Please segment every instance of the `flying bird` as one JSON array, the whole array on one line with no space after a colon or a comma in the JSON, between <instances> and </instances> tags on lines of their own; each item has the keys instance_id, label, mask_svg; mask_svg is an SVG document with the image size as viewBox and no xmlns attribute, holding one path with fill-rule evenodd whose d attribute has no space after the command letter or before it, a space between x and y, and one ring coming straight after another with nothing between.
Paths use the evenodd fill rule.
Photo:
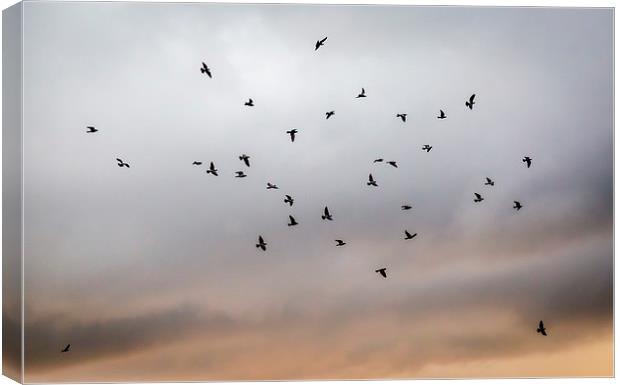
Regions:
<instances>
[{"instance_id":1,"label":"flying bird","mask_svg":"<svg viewBox=\"0 0 620 385\"><path fill-rule=\"evenodd\" d=\"M422 150L424 150L428 152L426 153L430 152L430 151L433 147L427 144L426 144L422 147Z\"/></svg>"},{"instance_id":2,"label":"flying bird","mask_svg":"<svg viewBox=\"0 0 620 385\"><path fill-rule=\"evenodd\" d=\"M486 179L485 185L494 186L495 182L489 178L487 176Z\"/></svg>"},{"instance_id":3,"label":"flying bird","mask_svg":"<svg viewBox=\"0 0 620 385\"><path fill-rule=\"evenodd\" d=\"M387 268L381 268L374 271L377 273L378 273L385 278L387 278L387 274L386 272Z\"/></svg>"},{"instance_id":4,"label":"flying bird","mask_svg":"<svg viewBox=\"0 0 620 385\"><path fill-rule=\"evenodd\" d=\"M523 207L519 201L514 201L514 206L512 207L518 211Z\"/></svg>"},{"instance_id":5,"label":"flying bird","mask_svg":"<svg viewBox=\"0 0 620 385\"><path fill-rule=\"evenodd\" d=\"M365 93L365 89L363 87L360 94L357 94L359 95L355 98L362 98L366 97Z\"/></svg>"},{"instance_id":6,"label":"flying bird","mask_svg":"<svg viewBox=\"0 0 620 385\"><path fill-rule=\"evenodd\" d=\"M212 75L210 70L204 62L202 62L202 68L200 69L201 73L205 73L206 74L210 77L208 78L212 78Z\"/></svg>"},{"instance_id":7,"label":"flying bird","mask_svg":"<svg viewBox=\"0 0 620 385\"><path fill-rule=\"evenodd\" d=\"M447 117L443 110L440 110L440 115L436 118L441 119L445 119Z\"/></svg>"},{"instance_id":8,"label":"flying bird","mask_svg":"<svg viewBox=\"0 0 620 385\"><path fill-rule=\"evenodd\" d=\"M334 112L333 110L325 113L326 115L326 119L328 119L335 114L335 110Z\"/></svg>"},{"instance_id":9,"label":"flying bird","mask_svg":"<svg viewBox=\"0 0 620 385\"><path fill-rule=\"evenodd\" d=\"M401 119L403 122L407 122L406 121L407 114L406 113L402 113L400 114L396 114L396 117Z\"/></svg>"},{"instance_id":10,"label":"flying bird","mask_svg":"<svg viewBox=\"0 0 620 385\"><path fill-rule=\"evenodd\" d=\"M250 106L250 107L254 106L254 103L252 99L250 97L247 103L246 101L244 104L246 106Z\"/></svg>"},{"instance_id":11,"label":"flying bird","mask_svg":"<svg viewBox=\"0 0 620 385\"><path fill-rule=\"evenodd\" d=\"M286 133L290 135L291 141L292 142L294 142L295 138L295 136L298 131L297 129L293 129L289 131L286 131Z\"/></svg>"},{"instance_id":12,"label":"flying bird","mask_svg":"<svg viewBox=\"0 0 620 385\"><path fill-rule=\"evenodd\" d=\"M241 154L243 155L239 156L239 160L243 161L247 167L250 167L250 163L249 161L250 157L248 155L244 154Z\"/></svg>"},{"instance_id":13,"label":"flying bird","mask_svg":"<svg viewBox=\"0 0 620 385\"><path fill-rule=\"evenodd\" d=\"M542 320L540 320L539 325L537 329L537 333L539 333L543 335L543 336L547 336L546 329Z\"/></svg>"},{"instance_id":14,"label":"flying bird","mask_svg":"<svg viewBox=\"0 0 620 385\"><path fill-rule=\"evenodd\" d=\"M267 189L279 189L279 187L278 187L274 184L268 182L267 185Z\"/></svg>"},{"instance_id":15,"label":"flying bird","mask_svg":"<svg viewBox=\"0 0 620 385\"><path fill-rule=\"evenodd\" d=\"M527 165L527 168L530 168L532 162L532 158L528 157L530 156L525 156L522 160L523 163L524 161Z\"/></svg>"},{"instance_id":16,"label":"flying bird","mask_svg":"<svg viewBox=\"0 0 620 385\"><path fill-rule=\"evenodd\" d=\"M72 345L68 344L65 348L61 350L61 353L68 352L70 351L70 346Z\"/></svg>"},{"instance_id":17,"label":"flying bird","mask_svg":"<svg viewBox=\"0 0 620 385\"><path fill-rule=\"evenodd\" d=\"M337 240L334 241L337 243L336 246L342 246L347 245L345 244L347 243L342 240L337 239Z\"/></svg>"},{"instance_id":18,"label":"flying bird","mask_svg":"<svg viewBox=\"0 0 620 385\"><path fill-rule=\"evenodd\" d=\"M194 165L202 165L202 162L200 161L195 161L191 164Z\"/></svg>"},{"instance_id":19,"label":"flying bird","mask_svg":"<svg viewBox=\"0 0 620 385\"><path fill-rule=\"evenodd\" d=\"M401 208L401 210L409 210L413 207L410 205L402 205Z\"/></svg>"},{"instance_id":20,"label":"flying bird","mask_svg":"<svg viewBox=\"0 0 620 385\"><path fill-rule=\"evenodd\" d=\"M215 167L214 163L212 162L210 162L210 166L209 169L205 172L215 175L213 176L218 176L218 171Z\"/></svg>"},{"instance_id":21,"label":"flying bird","mask_svg":"<svg viewBox=\"0 0 620 385\"><path fill-rule=\"evenodd\" d=\"M267 243L264 241L262 236L259 236L258 241L258 243L256 245L257 248L261 248L264 252L266 249Z\"/></svg>"},{"instance_id":22,"label":"flying bird","mask_svg":"<svg viewBox=\"0 0 620 385\"><path fill-rule=\"evenodd\" d=\"M87 133L93 133L98 132L98 128L97 130L94 126L88 126L85 128L89 129L87 131Z\"/></svg>"},{"instance_id":23,"label":"flying bird","mask_svg":"<svg viewBox=\"0 0 620 385\"><path fill-rule=\"evenodd\" d=\"M372 175L373 174L369 174L369 179L367 183L368 186L373 186L377 187L378 186Z\"/></svg>"},{"instance_id":24,"label":"flying bird","mask_svg":"<svg viewBox=\"0 0 620 385\"><path fill-rule=\"evenodd\" d=\"M247 176L243 171L236 171L236 176L234 177L239 178L243 178Z\"/></svg>"},{"instance_id":25,"label":"flying bird","mask_svg":"<svg viewBox=\"0 0 620 385\"><path fill-rule=\"evenodd\" d=\"M298 225L298 221L297 223L295 219L293 216L289 215L289 220L290 222L288 224L289 227L292 226Z\"/></svg>"},{"instance_id":26,"label":"flying bird","mask_svg":"<svg viewBox=\"0 0 620 385\"><path fill-rule=\"evenodd\" d=\"M324 214L322 215L322 219L324 220L328 220L332 221L333 220L332 216L329 211L328 207L326 206L324 209Z\"/></svg>"},{"instance_id":27,"label":"flying bird","mask_svg":"<svg viewBox=\"0 0 620 385\"><path fill-rule=\"evenodd\" d=\"M327 39L327 37L326 37L321 40L317 40L316 44L315 45L315 51L318 50L319 47L323 46L325 42Z\"/></svg>"},{"instance_id":28,"label":"flying bird","mask_svg":"<svg viewBox=\"0 0 620 385\"><path fill-rule=\"evenodd\" d=\"M382 162L385 160L381 158L377 158L379 159L375 159L373 162L373 163Z\"/></svg>"},{"instance_id":29,"label":"flying bird","mask_svg":"<svg viewBox=\"0 0 620 385\"><path fill-rule=\"evenodd\" d=\"M396 161L387 161L389 162L385 162L388 164L394 167L394 168L398 168Z\"/></svg>"},{"instance_id":30,"label":"flying bird","mask_svg":"<svg viewBox=\"0 0 620 385\"><path fill-rule=\"evenodd\" d=\"M125 167L130 168L130 165L119 158L116 158L119 167Z\"/></svg>"},{"instance_id":31,"label":"flying bird","mask_svg":"<svg viewBox=\"0 0 620 385\"><path fill-rule=\"evenodd\" d=\"M289 206L292 206L294 202L294 199L289 195L285 195L285 197L284 202L289 204Z\"/></svg>"},{"instance_id":32,"label":"flying bird","mask_svg":"<svg viewBox=\"0 0 620 385\"><path fill-rule=\"evenodd\" d=\"M412 234L410 233L406 230L404 232L405 234L405 238L403 239L408 240L412 239L417 236L417 233Z\"/></svg>"},{"instance_id":33,"label":"flying bird","mask_svg":"<svg viewBox=\"0 0 620 385\"><path fill-rule=\"evenodd\" d=\"M475 197L474 202L480 202L484 200L479 193L474 193Z\"/></svg>"},{"instance_id":34,"label":"flying bird","mask_svg":"<svg viewBox=\"0 0 620 385\"><path fill-rule=\"evenodd\" d=\"M474 99L476 95L474 94L472 94L469 99L469 100L465 102L465 104L471 111L473 108L474 103L475 105Z\"/></svg>"}]
</instances>

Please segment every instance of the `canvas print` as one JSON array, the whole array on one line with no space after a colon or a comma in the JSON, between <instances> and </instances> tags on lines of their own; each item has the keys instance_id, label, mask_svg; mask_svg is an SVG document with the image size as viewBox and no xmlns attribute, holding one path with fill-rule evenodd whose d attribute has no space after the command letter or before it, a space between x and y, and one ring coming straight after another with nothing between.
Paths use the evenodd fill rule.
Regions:
<instances>
[{"instance_id":1,"label":"canvas print","mask_svg":"<svg viewBox=\"0 0 620 385\"><path fill-rule=\"evenodd\" d=\"M4 124L5 222L4 374L25 382L304 380L613 376L613 10L604 8L363 6L290 4L145 3L27 1L4 12L5 109L14 124Z\"/></svg>"}]
</instances>

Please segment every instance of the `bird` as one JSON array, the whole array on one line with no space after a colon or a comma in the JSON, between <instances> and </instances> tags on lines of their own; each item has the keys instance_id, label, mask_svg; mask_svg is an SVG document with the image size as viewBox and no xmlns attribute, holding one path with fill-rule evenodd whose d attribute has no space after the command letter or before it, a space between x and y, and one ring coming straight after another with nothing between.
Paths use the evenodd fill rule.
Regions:
<instances>
[{"instance_id":1,"label":"bird","mask_svg":"<svg viewBox=\"0 0 620 385\"><path fill-rule=\"evenodd\" d=\"M522 159L522 163L523 162L527 164L527 168L530 168L532 162L532 158L528 157L530 156L526 156Z\"/></svg>"},{"instance_id":2,"label":"bird","mask_svg":"<svg viewBox=\"0 0 620 385\"><path fill-rule=\"evenodd\" d=\"M377 273L378 273L385 278L387 278L387 274L386 272L387 268L381 268L374 271Z\"/></svg>"},{"instance_id":3,"label":"bird","mask_svg":"<svg viewBox=\"0 0 620 385\"><path fill-rule=\"evenodd\" d=\"M537 333L539 333L543 335L543 336L547 336L546 329L542 320L540 320L539 325L537 329Z\"/></svg>"},{"instance_id":4,"label":"bird","mask_svg":"<svg viewBox=\"0 0 620 385\"><path fill-rule=\"evenodd\" d=\"M487 176L486 179L485 185L494 186L495 182L489 178Z\"/></svg>"},{"instance_id":5,"label":"bird","mask_svg":"<svg viewBox=\"0 0 620 385\"><path fill-rule=\"evenodd\" d=\"M478 193L474 193L475 197L474 202L480 202L484 200L484 198L482 198L482 196Z\"/></svg>"},{"instance_id":6,"label":"bird","mask_svg":"<svg viewBox=\"0 0 620 385\"><path fill-rule=\"evenodd\" d=\"M355 98L362 98L366 97L365 93L365 89L363 87L360 94L357 94L359 95Z\"/></svg>"},{"instance_id":7,"label":"bird","mask_svg":"<svg viewBox=\"0 0 620 385\"><path fill-rule=\"evenodd\" d=\"M401 210L409 210L413 207L410 205L402 205L401 208Z\"/></svg>"},{"instance_id":8,"label":"bird","mask_svg":"<svg viewBox=\"0 0 620 385\"><path fill-rule=\"evenodd\" d=\"M325 42L327 39L327 37L326 37L321 40L317 40L316 44L315 45L315 51L318 50L319 47L323 46Z\"/></svg>"},{"instance_id":9,"label":"bird","mask_svg":"<svg viewBox=\"0 0 620 385\"><path fill-rule=\"evenodd\" d=\"M246 101L244 104L246 106L250 106L250 107L254 106L254 103L252 99L250 97L247 103Z\"/></svg>"},{"instance_id":10,"label":"bird","mask_svg":"<svg viewBox=\"0 0 620 385\"><path fill-rule=\"evenodd\" d=\"M422 150L424 150L428 152L426 153L430 152L430 151L432 148L433 147L427 144L425 144L422 148Z\"/></svg>"},{"instance_id":11,"label":"bird","mask_svg":"<svg viewBox=\"0 0 620 385\"><path fill-rule=\"evenodd\" d=\"M200 161L195 161L191 164L194 165L202 165L202 162Z\"/></svg>"},{"instance_id":12,"label":"bird","mask_svg":"<svg viewBox=\"0 0 620 385\"><path fill-rule=\"evenodd\" d=\"M441 119L445 119L447 117L443 110L440 110L440 115L436 118Z\"/></svg>"},{"instance_id":13,"label":"bird","mask_svg":"<svg viewBox=\"0 0 620 385\"><path fill-rule=\"evenodd\" d=\"M267 185L267 189L279 189L279 187L278 187L274 184L268 182Z\"/></svg>"},{"instance_id":14,"label":"bird","mask_svg":"<svg viewBox=\"0 0 620 385\"><path fill-rule=\"evenodd\" d=\"M387 161L386 163L394 167L394 168L398 168L396 161Z\"/></svg>"},{"instance_id":15,"label":"bird","mask_svg":"<svg viewBox=\"0 0 620 385\"><path fill-rule=\"evenodd\" d=\"M263 237L259 235L258 242L256 245L257 248L261 248L264 252L266 249L267 244L263 239Z\"/></svg>"},{"instance_id":16,"label":"bird","mask_svg":"<svg viewBox=\"0 0 620 385\"><path fill-rule=\"evenodd\" d=\"M202 68L200 69L201 73L205 73L206 74L210 77L208 78L212 78L212 75L210 70L204 62L202 62Z\"/></svg>"},{"instance_id":17,"label":"bird","mask_svg":"<svg viewBox=\"0 0 620 385\"><path fill-rule=\"evenodd\" d=\"M379 159L375 159L373 162L373 163L382 162L385 160L381 158L377 158Z\"/></svg>"},{"instance_id":18,"label":"bird","mask_svg":"<svg viewBox=\"0 0 620 385\"><path fill-rule=\"evenodd\" d=\"M128 163L124 162L119 158L116 158L119 167L125 167L130 168L130 165Z\"/></svg>"},{"instance_id":19,"label":"bird","mask_svg":"<svg viewBox=\"0 0 620 385\"><path fill-rule=\"evenodd\" d=\"M72 345L68 344L65 348L61 350L61 353L68 352L70 351L70 346Z\"/></svg>"},{"instance_id":20,"label":"bird","mask_svg":"<svg viewBox=\"0 0 620 385\"><path fill-rule=\"evenodd\" d=\"M98 132L98 128L97 130L94 126L88 126L85 128L89 129L87 131L87 133L93 133Z\"/></svg>"},{"instance_id":21,"label":"bird","mask_svg":"<svg viewBox=\"0 0 620 385\"><path fill-rule=\"evenodd\" d=\"M298 221L297 223L295 219L293 216L289 215L289 220L290 222L288 224L289 227L292 226L298 225Z\"/></svg>"},{"instance_id":22,"label":"bird","mask_svg":"<svg viewBox=\"0 0 620 385\"><path fill-rule=\"evenodd\" d=\"M471 111L473 108L474 103L475 105L474 99L476 95L474 94L472 94L469 99L469 100L465 102L465 104Z\"/></svg>"},{"instance_id":23,"label":"bird","mask_svg":"<svg viewBox=\"0 0 620 385\"><path fill-rule=\"evenodd\" d=\"M249 161L250 157L248 155L244 154L241 154L243 155L239 156L239 160L243 161L247 167L250 167L250 163Z\"/></svg>"},{"instance_id":24,"label":"bird","mask_svg":"<svg viewBox=\"0 0 620 385\"><path fill-rule=\"evenodd\" d=\"M521 203L518 201L514 201L514 206L512 207L518 211L523 207Z\"/></svg>"},{"instance_id":25,"label":"bird","mask_svg":"<svg viewBox=\"0 0 620 385\"><path fill-rule=\"evenodd\" d=\"M406 230L404 232L405 234L405 238L403 239L408 240L412 239L417 236L417 233L412 234L410 233Z\"/></svg>"},{"instance_id":26,"label":"bird","mask_svg":"<svg viewBox=\"0 0 620 385\"><path fill-rule=\"evenodd\" d=\"M399 113L401 114L396 114L396 117L401 119L403 122L407 122L406 121L407 114L405 113Z\"/></svg>"},{"instance_id":27,"label":"bird","mask_svg":"<svg viewBox=\"0 0 620 385\"><path fill-rule=\"evenodd\" d=\"M218 176L218 171L215 167L214 163L212 162L210 162L210 166L209 169L205 172L215 175L213 176Z\"/></svg>"},{"instance_id":28,"label":"bird","mask_svg":"<svg viewBox=\"0 0 620 385\"><path fill-rule=\"evenodd\" d=\"M369 179L367 183L368 186L373 186L377 187L378 186L372 175L373 174L369 174Z\"/></svg>"},{"instance_id":29,"label":"bird","mask_svg":"<svg viewBox=\"0 0 620 385\"><path fill-rule=\"evenodd\" d=\"M334 112L333 110L325 113L326 115L326 119L328 119L335 114L335 110Z\"/></svg>"},{"instance_id":30,"label":"bird","mask_svg":"<svg viewBox=\"0 0 620 385\"><path fill-rule=\"evenodd\" d=\"M324 214L322 215L322 219L331 221L333 220L332 216L329 211L328 207L326 206L324 209Z\"/></svg>"},{"instance_id":31,"label":"bird","mask_svg":"<svg viewBox=\"0 0 620 385\"><path fill-rule=\"evenodd\" d=\"M234 177L239 178L243 178L247 176L243 171L236 171L236 176Z\"/></svg>"},{"instance_id":32,"label":"bird","mask_svg":"<svg viewBox=\"0 0 620 385\"><path fill-rule=\"evenodd\" d=\"M347 245L345 244L347 243L342 240L337 239L337 240L334 241L337 243L336 246L342 246Z\"/></svg>"},{"instance_id":33,"label":"bird","mask_svg":"<svg viewBox=\"0 0 620 385\"><path fill-rule=\"evenodd\" d=\"M294 199L289 195L285 195L285 197L284 202L289 204L289 206L292 206L294 202Z\"/></svg>"},{"instance_id":34,"label":"bird","mask_svg":"<svg viewBox=\"0 0 620 385\"><path fill-rule=\"evenodd\" d=\"M297 129L293 129L289 131L286 131L286 133L290 135L291 141L292 142L294 142L295 138L295 136L298 131Z\"/></svg>"}]
</instances>

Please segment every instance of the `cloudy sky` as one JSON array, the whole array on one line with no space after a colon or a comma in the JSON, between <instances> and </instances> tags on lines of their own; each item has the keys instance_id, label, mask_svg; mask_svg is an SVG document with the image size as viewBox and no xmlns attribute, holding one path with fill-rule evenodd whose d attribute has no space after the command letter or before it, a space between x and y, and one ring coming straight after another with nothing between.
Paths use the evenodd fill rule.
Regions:
<instances>
[{"instance_id":1,"label":"cloudy sky","mask_svg":"<svg viewBox=\"0 0 620 385\"><path fill-rule=\"evenodd\" d=\"M608 9L84 3L29 2L24 5L25 381L87 381L569 376L612 376L612 348L613 12ZM265 253L254 246L259 233L269 242ZM210 160L220 169L218 178L204 172ZM536 334L538 320L544 319L550 336ZM335 221L321 221L322 207L329 206ZM199 72L202 60L212 69L212 80ZM376 158L398 161L398 169L372 161ZM300 132L293 144L284 132L294 127ZM236 158L243 153L252 156L250 169ZM369 172L378 180L379 188L365 186ZM474 92L477 96L473 111L463 103ZM419 233L414 240L404 241L403 230ZM314 41L328 36L326 44L315 52ZM284 193L296 198L292 208L283 202ZM527 154L534 159L529 170L520 159ZM131 164L129 169L116 166L117 156ZM85 126L94 125L101 131L86 135ZM482 193L484 202L473 203L473 192ZM249 175L244 180L232 177L240 169ZM62 355L58 351L70 342L73 351ZM515 199L525 206L518 212L511 208ZM495 187L484 186L484 177L495 179ZM276 183L280 190L266 190L266 182ZM300 225L287 227L289 213ZM395 117L397 113L408 113L405 124ZM336 248L334 239L344 239L348 245ZM386 266L387 280L374 272ZM420 149L425 143L434 146L429 154ZM363 86L368 98L355 99ZM400 211L401 204L412 204L412 211ZM251 96L256 107L242 105ZM441 108L449 117L436 119Z\"/></svg>"}]
</instances>

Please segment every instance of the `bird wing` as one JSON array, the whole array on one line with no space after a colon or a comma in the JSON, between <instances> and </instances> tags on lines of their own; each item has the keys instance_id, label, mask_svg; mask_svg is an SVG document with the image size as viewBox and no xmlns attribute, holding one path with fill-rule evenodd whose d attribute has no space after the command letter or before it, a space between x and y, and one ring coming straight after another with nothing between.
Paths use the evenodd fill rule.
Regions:
<instances>
[{"instance_id":1,"label":"bird wing","mask_svg":"<svg viewBox=\"0 0 620 385\"><path fill-rule=\"evenodd\" d=\"M477 193L475 193L473 194L477 197L476 198L480 199L481 197L481 195Z\"/></svg>"},{"instance_id":2,"label":"bird wing","mask_svg":"<svg viewBox=\"0 0 620 385\"><path fill-rule=\"evenodd\" d=\"M293 216L289 215L290 222L293 223L295 222L295 220Z\"/></svg>"},{"instance_id":3,"label":"bird wing","mask_svg":"<svg viewBox=\"0 0 620 385\"><path fill-rule=\"evenodd\" d=\"M374 181L372 174L369 174L369 181L372 182Z\"/></svg>"},{"instance_id":4,"label":"bird wing","mask_svg":"<svg viewBox=\"0 0 620 385\"><path fill-rule=\"evenodd\" d=\"M405 229L405 234L407 237L411 237L411 234L406 230Z\"/></svg>"},{"instance_id":5,"label":"bird wing","mask_svg":"<svg viewBox=\"0 0 620 385\"><path fill-rule=\"evenodd\" d=\"M324 212L325 216L329 216L330 215L329 212L327 205L324 209Z\"/></svg>"},{"instance_id":6,"label":"bird wing","mask_svg":"<svg viewBox=\"0 0 620 385\"><path fill-rule=\"evenodd\" d=\"M210 162L210 170L214 170L215 168L214 163L212 162Z\"/></svg>"},{"instance_id":7,"label":"bird wing","mask_svg":"<svg viewBox=\"0 0 620 385\"><path fill-rule=\"evenodd\" d=\"M264 244L264 241L262 236L259 236L258 240L259 238L259 244Z\"/></svg>"},{"instance_id":8,"label":"bird wing","mask_svg":"<svg viewBox=\"0 0 620 385\"><path fill-rule=\"evenodd\" d=\"M472 94L470 98L469 99L470 103L473 103L474 99L476 95L477 94Z\"/></svg>"},{"instance_id":9,"label":"bird wing","mask_svg":"<svg viewBox=\"0 0 620 385\"><path fill-rule=\"evenodd\" d=\"M327 39L327 37L324 38L319 42L324 43Z\"/></svg>"}]
</instances>

